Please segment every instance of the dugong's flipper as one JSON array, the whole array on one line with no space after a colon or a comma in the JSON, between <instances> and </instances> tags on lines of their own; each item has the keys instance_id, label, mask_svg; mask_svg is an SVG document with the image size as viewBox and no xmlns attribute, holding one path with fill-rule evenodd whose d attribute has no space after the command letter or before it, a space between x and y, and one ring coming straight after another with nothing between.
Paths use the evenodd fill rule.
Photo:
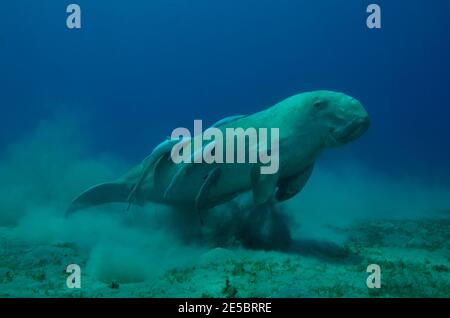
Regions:
<instances>
[{"instance_id":1,"label":"dugong's flipper","mask_svg":"<svg viewBox=\"0 0 450 318\"><path fill-rule=\"evenodd\" d=\"M122 203L127 202L127 199L131 190L132 185L125 183L105 183L93 187L89 189L84 192L73 201L69 208L66 212L66 216L67 216L79 210L103 204L110 203Z\"/></svg>"},{"instance_id":2,"label":"dugong's flipper","mask_svg":"<svg viewBox=\"0 0 450 318\"><path fill-rule=\"evenodd\" d=\"M292 177L281 179L278 184L278 189L276 193L276 199L281 202L291 199L293 197L303 189L310 177L312 173L314 167L314 163L313 163L298 174Z\"/></svg>"},{"instance_id":3,"label":"dugong's flipper","mask_svg":"<svg viewBox=\"0 0 450 318\"><path fill-rule=\"evenodd\" d=\"M279 179L279 174L260 174L260 166L255 166L251 173L252 188L253 196L253 201L256 207L257 206L268 203L271 199L276 191L277 183Z\"/></svg>"}]
</instances>

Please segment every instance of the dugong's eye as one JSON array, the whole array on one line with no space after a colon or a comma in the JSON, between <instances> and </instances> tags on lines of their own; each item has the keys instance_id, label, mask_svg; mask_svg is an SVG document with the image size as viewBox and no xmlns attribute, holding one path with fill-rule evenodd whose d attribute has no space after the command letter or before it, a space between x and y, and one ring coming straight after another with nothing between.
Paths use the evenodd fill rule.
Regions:
<instances>
[{"instance_id":1,"label":"dugong's eye","mask_svg":"<svg viewBox=\"0 0 450 318\"><path fill-rule=\"evenodd\" d=\"M326 106L326 101L322 100L316 100L315 102L314 100L313 107L316 109L320 109Z\"/></svg>"}]
</instances>

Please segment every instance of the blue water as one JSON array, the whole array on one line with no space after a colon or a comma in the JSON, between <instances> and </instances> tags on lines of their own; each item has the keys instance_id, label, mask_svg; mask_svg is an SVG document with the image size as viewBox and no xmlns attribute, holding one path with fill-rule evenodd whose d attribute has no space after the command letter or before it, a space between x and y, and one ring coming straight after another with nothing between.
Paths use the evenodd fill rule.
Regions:
<instances>
[{"instance_id":1,"label":"blue water","mask_svg":"<svg viewBox=\"0 0 450 318\"><path fill-rule=\"evenodd\" d=\"M202 119L209 124L225 116L256 112L298 92L319 89L329 89L342 91L361 100L371 115L372 127L363 138L345 148L326 155L321 160L330 164L351 156L377 171L394 175L414 175L450 184L450 59L450 1L444 0L375 1L382 7L382 30L369 30L366 26L366 7L371 1L346 1L328 0L306 1L280 0L211 1L207 0L185 1L180 0L156 1L77 1L82 10L82 30L68 30L65 25L67 1L48 1L14 0L0 4L0 101L2 123L0 127L0 150L61 108L86 115L85 129L92 152L114 154L133 162L138 162L150 152L153 146L178 126L191 127L194 119Z\"/></svg>"}]
</instances>

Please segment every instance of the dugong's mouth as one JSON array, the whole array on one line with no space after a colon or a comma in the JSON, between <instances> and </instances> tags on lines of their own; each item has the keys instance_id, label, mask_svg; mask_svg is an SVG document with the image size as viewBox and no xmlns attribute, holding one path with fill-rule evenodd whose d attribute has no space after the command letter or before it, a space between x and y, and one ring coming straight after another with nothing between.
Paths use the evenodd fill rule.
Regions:
<instances>
[{"instance_id":1,"label":"dugong's mouth","mask_svg":"<svg viewBox=\"0 0 450 318\"><path fill-rule=\"evenodd\" d=\"M336 145L340 145L348 143L357 139L363 135L367 131L370 126L370 120L368 116L365 116L354 120L349 124L342 129L331 129L330 132L331 137Z\"/></svg>"}]
</instances>

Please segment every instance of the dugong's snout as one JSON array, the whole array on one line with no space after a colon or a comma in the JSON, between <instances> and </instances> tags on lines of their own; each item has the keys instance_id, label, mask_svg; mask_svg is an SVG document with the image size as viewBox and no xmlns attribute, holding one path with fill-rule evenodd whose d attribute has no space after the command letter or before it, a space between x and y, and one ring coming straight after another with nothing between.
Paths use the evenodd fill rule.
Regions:
<instances>
[{"instance_id":1,"label":"dugong's snout","mask_svg":"<svg viewBox=\"0 0 450 318\"><path fill-rule=\"evenodd\" d=\"M337 124L329 129L331 139L330 146L337 146L349 143L361 137L370 127L370 116L361 103L357 100L349 96L345 96L341 100L338 114L339 120L334 122Z\"/></svg>"},{"instance_id":2,"label":"dugong's snout","mask_svg":"<svg viewBox=\"0 0 450 318\"><path fill-rule=\"evenodd\" d=\"M370 121L369 117L363 117L365 118L360 118L356 119L353 121L346 127L336 135L336 133L334 138L338 143L343 144L348 143L357 139L363 135L368 129L370 125Z\"/></svg>"}]
</instances>

